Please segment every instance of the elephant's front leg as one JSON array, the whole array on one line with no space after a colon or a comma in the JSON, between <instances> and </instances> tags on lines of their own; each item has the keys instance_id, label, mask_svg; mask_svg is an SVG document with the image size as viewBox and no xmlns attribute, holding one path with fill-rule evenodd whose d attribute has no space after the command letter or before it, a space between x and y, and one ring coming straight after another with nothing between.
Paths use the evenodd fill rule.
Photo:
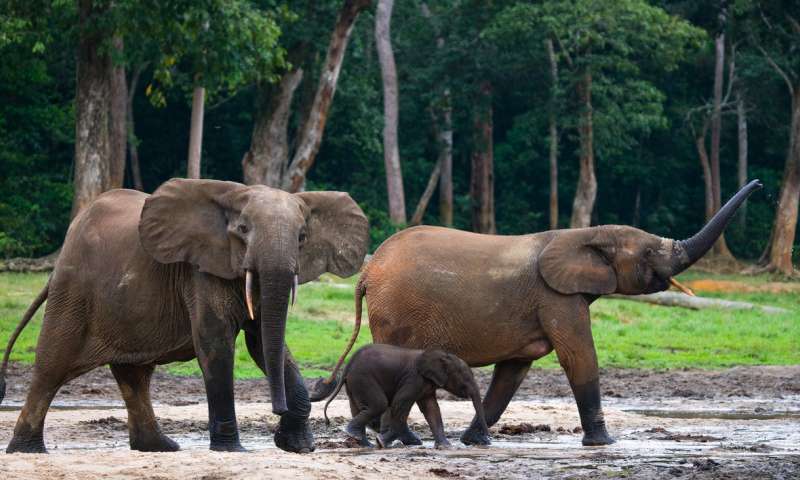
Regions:
<instances>
[{"instance_id":1,"label":"elephant's front leg","mask_svg":"<svg viewBox=\"0 0 800 480\"><path fill-rule=\"evenodd\" d=\"M240 442L234 404L233 372L234 364L234 345L237 329L232 323L223 319L208 306L202 303L196 305L192 321L192 333L196 355L203 374L207 396L209 416L210 449L217 451L245 451Z\"/></svg>"},{"instance_id":2,"label":"elephant's front leg","mask_svg":"<svg viewBox=\"0 0 800 480\"><path fill-rule=\"evenodd\" d=\"M284 379L288 411L281 416L279 424L274 436L276 446L287 451L299 453L309 453L315 450L314 439L308 421L310 415L311 407L309 396L298 367L287 346L285 346ZM260 334L247 331L245 335L246 343L249 353L261 370L266 373Z\"/></svg>"},{"instance_id":3,"label":"elephant's front leg","mask_svg":"<svg viewBox=\"0 0 800 480\"><path fill-rule=\"evenodd\" d=\"M599 378L597 358L592 336L588 305L582 297L570 297L568 306L543 312L541 318L543 327L553 345L561 365L566 373L576 401L584 434L582 442L584 446L608 445L615 442L607 432L601 404Z\"/></svg>"}]
</instances>

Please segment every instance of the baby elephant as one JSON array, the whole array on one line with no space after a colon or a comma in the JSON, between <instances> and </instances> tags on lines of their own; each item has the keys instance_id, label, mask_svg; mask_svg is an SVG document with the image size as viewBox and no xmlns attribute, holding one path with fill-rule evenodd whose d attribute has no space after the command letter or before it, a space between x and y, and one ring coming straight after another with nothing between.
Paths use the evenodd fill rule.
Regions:
<instances>
[{"instance_id":1,"label":"baby elephant","mask_svg":"<svg viewBox=\"0 0 800 480\"><path fill-rule=\"evenodd\" d=\"M434 437L436 448L445 448L451 445L445 436L441 415L435 394L439 387L461 398L470 398L475 408L481 431L481 437L477 444L489 445L490 441L479 391L471 370L465 362L456 356L439 350L416 350L381 344L372 344L362 348L354 354L344 371L341 381L328 399L325 406L325 418L328 423L327 407L345 383L353 418L346 427L347 432L363 446L372 447L366 435L366 425L375 425L380 419L381 431L377 439L381 447L388 446L395 440L399 440L405 445L421 445L421 440L408 428L407 419L412 406L415 401L427 420Z\"/></svg>"}]
</instances>

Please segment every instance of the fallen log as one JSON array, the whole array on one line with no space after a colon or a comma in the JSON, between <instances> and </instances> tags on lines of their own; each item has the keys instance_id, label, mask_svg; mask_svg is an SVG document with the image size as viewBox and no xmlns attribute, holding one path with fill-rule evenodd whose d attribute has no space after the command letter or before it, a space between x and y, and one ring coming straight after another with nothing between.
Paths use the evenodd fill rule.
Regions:
<instances>
[{"instance_id":1,"label":"fallen log","mask_svg":"<svg viewBox=\"0 0 800 480\"><path fill-rule=\"evenodd\" d=\"M56 261L60 252L60 249L55 252L46 256L37 258L22 258L0 259L0 272L30 273L35 272L48 272L53 270Z\"/></svg>"},{"instance_id":2,"label":"fallen log","mask_svg":"<svg viewBox=\"0 0 800 480\"><path fill-rule=\"evenodd\" d=\"M780 314L789 313L790 311L786 309L778 307L765 305L760 305L747 302L692 296L676 292L667 291L650 294L638 295L608 295L607 298L619 299L649 303L663 306L676 307L681 307L696 310L712 308L731 310L759 310L768 314Z\"/></svg>"}]
</instances>

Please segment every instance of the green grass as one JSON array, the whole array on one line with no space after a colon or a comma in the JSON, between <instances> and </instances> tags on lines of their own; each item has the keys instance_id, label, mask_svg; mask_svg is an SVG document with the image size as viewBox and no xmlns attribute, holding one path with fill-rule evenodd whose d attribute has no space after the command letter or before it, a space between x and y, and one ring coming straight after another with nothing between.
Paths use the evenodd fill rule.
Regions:
<instances>
[{"instance_id":1,"label":"green grass","mask_svg":"<svg viewBox=\"0 0 800 480\"><path fill-rule=\"evenodd\" d=\"M776 365L800 363L800 294L738 293L704 295L783 307L793 312L780 315L766 315L760 312L712 310L695 311L613 299L601 299L592 306L593 332L601 366L633 368L718 368L739 365ZM354 278L341 280L326 276L322 281L301 286L297 303L291 310L287 330L287 341L294 356L301 364L305 376L320 376L326 374L341 353L352 332ZM0 278L0 345L4 345L27 307L47 279L47 274L19 274L1 273ZM19 339L12 355L12 361L32 362L43 309L37 315ZM241 334L237 341L236 377L241 378L259 377L261 373L249 357ZM170 372L187 375L200 374L196 361L172 364L167 367ZM365 317L357 346L370 342L371 338ZM556 356L552 354L537 362L540 367L558 368ZM726 276L725 280L742 280L751 283L764 283L760 278Z\"/></svg>"}]
</instances>

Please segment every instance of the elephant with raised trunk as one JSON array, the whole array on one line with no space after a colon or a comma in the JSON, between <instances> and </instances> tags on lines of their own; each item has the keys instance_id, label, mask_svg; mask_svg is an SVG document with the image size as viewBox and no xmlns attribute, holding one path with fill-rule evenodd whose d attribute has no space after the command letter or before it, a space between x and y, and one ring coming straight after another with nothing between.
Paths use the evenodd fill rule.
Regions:
<instances>
[{"instance_id":1,"label":"elephant with raised trunk","mask_svg":"<svg viewBox=\"0 0 800 480\"><path fill-rule=\"evenodd\" d=\"M45 415L55 394L65 382L99 366L109 364L126 404L131 449L147 451L175 451L179 446L160 431L150 401L149 384L155 365L197 358L203 374L208 400L211 450L241 451L233 395L234 342L240 330L244 330L249 354L269 379L272 412L281 416L274 443L284 450L310 453L315 447L308 423L310 403L301 375L284 342L287 311L298 284L313 280L325 271L347 277L361 268L368 244L368 221L359 207L345 192L308 192L293 194L270 188L223 181L172 179L150 195L130 190L114 190L103 194L74 219L48 284L26 313L8 346L0 375L1 385L9 354L17 335L44 301L48 300L37 348L32 382L7 452L44 452L43 427Z\"/></svg>"},{"instance_id":2,"label":"elephant with raised trunk","mask_svg":"<svg viewBox=\"0 0 800 480\"><path fill-rule=\"evenodd\" d=\"M744 187L694 236L684 241L663 238L632 227L611 225L552 231L520 236L485 235L437 227L418 227L405 230L384 241L365 268L356 287L356 335L361 321L361 298L366 295L371 332L375 342L420 349L440 349L457 355L473 367L495 364L493 378L483 401L487 425L496 424L533 362L554 350L567 376L576 401L584 434L583 445L602 445L614 442L607 432L602 411L597 359L592 337L589 305L599 297L610 293L643 294L667 290L673 276L687 269L710 249L743 201L762 185L756 180ZM330 378L316 383L311 401L323 399L335 384L338 364ZM475 443L482 435L477 418L462 436L463 443Z\"/></svg>"}]
</instances>

